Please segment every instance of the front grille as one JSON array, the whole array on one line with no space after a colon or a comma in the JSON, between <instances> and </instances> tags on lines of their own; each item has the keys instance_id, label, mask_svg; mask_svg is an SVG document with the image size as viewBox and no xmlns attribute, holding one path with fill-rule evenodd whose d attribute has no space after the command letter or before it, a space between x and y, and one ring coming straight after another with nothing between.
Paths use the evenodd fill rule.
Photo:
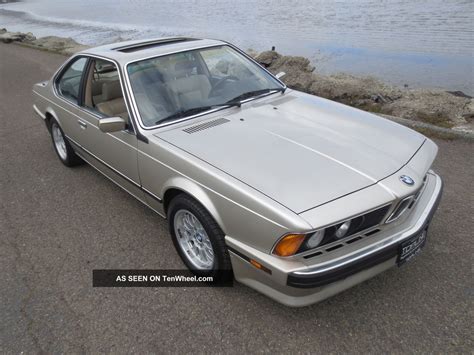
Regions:
<instances>
[{"instance_id":1,"label":"front grille","mask_svg":"<svg viewBox=\"0 0 474 355\"><path fill-rule=\"evenodd\" d=\"M400 201L394 210L391 214L387 219L385 223L390 223L398 219L406 212L412 208L418 200L424 190L424 189L426 185L427 176L425 176L422 185L415 194L407 197Z\"/></svg>"},{"instance_id":2,"label":"front grille","mask_svg":"<svg viewBox=\"0 0 474 355\"><path fill-rule=\"evenodd\" d=\"M394 211L387 220L386 223L389 223L394 221L401 217L412 204L414 200L414 196L410 196L400 201L400 202L397 206Z\"/></svg>"},{"instance_id":3,"label":"front grille","mask_svg":"<svg viewBox=\"0 0 474 355\"><path fill-rule=\"evenodd\" d=\"M426 186L427 176L425 176L421 187L417 190L415 194L407 197L403 199L399 202L384 206L362 215L356 217L352 217L350 227L345 235L339 239L335 235L336 230L346 222L342 221L325 229L324 239L319 246L306 252L303 256L306 260L315 257L332 252L353 243L358 242L377 234L381 229L381 224L391 222L400 217L407 211L411 210L421 197ZM395 207L388 218L386 217L394 204Z\"/></svg>"}]
</instances>

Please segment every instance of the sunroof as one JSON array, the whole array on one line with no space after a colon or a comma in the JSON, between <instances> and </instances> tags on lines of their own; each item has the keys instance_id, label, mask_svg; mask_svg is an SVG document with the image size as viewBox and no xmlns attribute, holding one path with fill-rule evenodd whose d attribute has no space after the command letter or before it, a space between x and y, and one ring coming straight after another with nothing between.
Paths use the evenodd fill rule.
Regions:
<instances>
[{"instance_id":1,"label":"sunroof","mask_svg":"<svg viewBox=\"0 0 474 355\"><path fill-rule=\"evenodd\" d=\"M169 44L184 42L193 41L198 40L195 38L176 37L178 38L172 38L162 39L146 42L114 48L114 50L121 51L119 52L129 53L161 46Z\"/></svg>"}]
</instances>

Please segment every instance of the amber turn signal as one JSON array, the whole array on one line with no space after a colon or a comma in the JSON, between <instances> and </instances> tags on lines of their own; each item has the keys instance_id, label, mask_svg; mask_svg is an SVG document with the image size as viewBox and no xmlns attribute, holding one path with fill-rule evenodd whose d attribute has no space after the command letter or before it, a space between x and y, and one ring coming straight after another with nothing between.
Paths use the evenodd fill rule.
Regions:
<instances>
[{"instance_id":1,"label":"amber turn signal","mask_svg":"<svg viewBox=\"0 0 474 355\"><path fill-rule=\"evenodd\" d=\"M267 268L255 260L254 259L250 259L250 263L255 267L270 274L272 273L270 269Z\"/></svg>"},{"instance_id":2,"label":"amber turn signal","mask_svg":"<svg viewBox=\"0 0 474 355\"><path fill-rule=\"evenodd\" d=\"M281 239L277 244L274 249L273 253L279 256L290 256L295 254L299 249L301 245L305 239L306 234L288 234Z\"/></svg>"}]
</instances>

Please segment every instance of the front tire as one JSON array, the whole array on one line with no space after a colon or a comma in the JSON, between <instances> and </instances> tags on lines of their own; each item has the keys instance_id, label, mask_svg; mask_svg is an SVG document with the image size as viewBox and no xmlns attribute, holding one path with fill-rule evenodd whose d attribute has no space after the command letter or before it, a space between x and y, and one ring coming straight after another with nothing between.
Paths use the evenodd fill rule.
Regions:
<instances>
[{"instance_id":1,"label":"front tire","mask_svg":"<svg viewBox=\"0 0 474 355\"><path fill-rule=\"evenodd\" d=\"M215 281L223 282L230 281L233 277L231 264L229 254L225 242L223 232L217 223L202 205L186 194L180 194L172 200L168 209L168 220L170 232L175 246L178 253L186 265L192 272L198 276L212 276Z\"/></svg>"},{"instance_id":2,"label":"front tire","mask_svg":"<svg viewBox=\"0 0 474 355\"><path fill-rule=\"evenodd\" d=\"M54 148L57 155L61 162L65 165L69 167L75 166L83 163L82 159L75 153L71 145L65 136L63 131L55 119L51 119L50 128L51 135Z\"/></svg>"}]
</instances>

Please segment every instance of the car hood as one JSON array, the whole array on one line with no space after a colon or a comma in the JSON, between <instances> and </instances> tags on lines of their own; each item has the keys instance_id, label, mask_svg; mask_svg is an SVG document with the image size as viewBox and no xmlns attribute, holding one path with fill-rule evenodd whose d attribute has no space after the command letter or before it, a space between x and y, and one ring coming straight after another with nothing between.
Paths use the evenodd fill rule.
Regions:
<instances>
[{"instance_id":1,"label":"car hood","mask_svg":"<svg viewBox=\"0 0 474 355\"><path fill-rule=\"evenodd\" d=\"M300 213L371 185L394 173L406 164L426 139L420 134L383 118L321 98L293 91L284 95L277 94L258 103L248 103L239 108L230 109L224 114L198 122L193 121L186 125L159 132L154 135L197 157L248 185L295 212Z\"/></svg>"}]
</instances>

